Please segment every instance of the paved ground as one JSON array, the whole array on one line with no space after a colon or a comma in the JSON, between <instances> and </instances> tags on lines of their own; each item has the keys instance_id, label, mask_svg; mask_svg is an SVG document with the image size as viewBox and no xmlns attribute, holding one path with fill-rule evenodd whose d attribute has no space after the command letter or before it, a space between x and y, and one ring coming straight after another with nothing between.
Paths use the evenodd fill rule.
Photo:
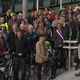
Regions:
<instances>
[{"instance_id":1,"label":"paved ground","mask_svg":"<svg viewBox=\"0 0 80 80\"><path fill-rule=\"evenodd\" d=\"M80 70L76 71L73 69L75 68L71 69L70 71L59 70L57 71L57 75L56 79L53 80L80 80L80 77L76 77L74 74L79 72ZM44 76L43 74L42 79L43 80L47 80L47 76ZM32 76L29 80L35 80Z\"/></svg>"},{"instance_id":2,"label":"paved ground","mask_svg":"<svg viewBox=\"0 0 80 80\"><path fill-rule=\"evenodd\" d=\"M79 72L80 70L76 71L75 72L73 68L71 71L63 72L61 73L63 74L58 75L56 79L54 80L80 80L80 77L76 77L74 74Z\"/></svg>"}]
</instances>

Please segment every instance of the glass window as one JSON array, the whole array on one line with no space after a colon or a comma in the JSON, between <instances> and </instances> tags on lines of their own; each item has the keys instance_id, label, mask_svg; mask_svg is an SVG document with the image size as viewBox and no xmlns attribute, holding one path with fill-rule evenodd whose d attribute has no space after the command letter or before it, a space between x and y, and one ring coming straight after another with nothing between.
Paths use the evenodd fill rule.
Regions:
<instances>
[{"instance_id":1,"label":"glass window","mask_svg":"<svg viewBox=\"0 0 80 80\"><path fill-rule=\"evenodd\" d=\"M76 2L80 1L80 0L72 0L72 2Z\"/></svg>"},{"instance_id":2,"label":"glass window","mask_svg":"<svg viewBox=\"0 0 80 80\"><path fill-rule=\"evenodd\" d=\"M44 5L42 6L46 7L50 6L50 0L44 0L44 4L43 2Z\"/></svg>"},{"instance_id":3,"label":"glass window","mask_svg":"<svg viewBox=\"0 0 80 80\"><path fill-rule=\"evenodd\" d=\"M39 0L39 7L43 7L44 1L45 0Z\"/></svg>"},{"instance_id":4,"label":"glass window","mask_svg":"<svg viewBox=\"0 0 80 80\"><path fill-rule=\"evenodd\" d=\"M22 0L16 0L16 3L22 3Z\"/></svg>"},{"instance_id":5,"label":"glass window","mask_svg":"<svg viewBox=\"0 0 80 80\"><path fill-rule=\"evenodd\" d=\"M62 0L63 5L64 4L69 3L72 1L70 0ZM60 0L58 0L58 4L60 4Z\"/></svg>"},{"instance_id":6,"label":"glass window","mask_svg":"<svg viewBox=\"0 0 80 80\"><path fill-rule=\"evenodd\" d=\"M50 5L54 5L54 7L57 3L57 0L50 0Z\"/></svg>"},{"instance_id":7,"label":"glass window","mask_svg":"<svg viewBox=\"0 0 80 80\"><path fill-rule=\"evenodd\" d=\"M10 10L11 5L10 4L10 0L6 0L2 1L4 0L1 1L2 7L3 13L5 13L9 8Z\"/></svg>"},{"instance_id":8,"label":"glass window","mask_svg":"<svg viewBox=\"0 0 80 80\"><path fill-rule=\"evenodd\" d=\"M33 0L28 0L29 2L33 2Z\"/></svg>"},{"instance_id":9,"label":"glass window","mask_svg":"<svg viewBox=\"0 0 80 80\"><path fill-rule=\"evenodd\" d=\"M1 4L1 0L0 0L0 4Z\"/></svg>"}]
</instances>

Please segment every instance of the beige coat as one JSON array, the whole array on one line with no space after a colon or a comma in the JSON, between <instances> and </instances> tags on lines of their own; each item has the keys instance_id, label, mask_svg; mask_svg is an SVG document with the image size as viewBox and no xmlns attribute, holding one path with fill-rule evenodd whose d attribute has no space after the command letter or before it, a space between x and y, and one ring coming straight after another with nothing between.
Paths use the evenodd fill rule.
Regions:
<instances>
[{"instance_id":1,"label":"beige coat","mask_svg":"<svg viewBox=\"0 0 80 80\"><path fill-rule=\"evenodd\" d=\"M36 45L36 54L35 59L36 63L43 63L43 62L48 60L48 48L45 44L44 47L45 45L45 51L44 48L41 42L39 40ZM46 52L46 56L45 54Z\"/></svg>"}]
</instances>

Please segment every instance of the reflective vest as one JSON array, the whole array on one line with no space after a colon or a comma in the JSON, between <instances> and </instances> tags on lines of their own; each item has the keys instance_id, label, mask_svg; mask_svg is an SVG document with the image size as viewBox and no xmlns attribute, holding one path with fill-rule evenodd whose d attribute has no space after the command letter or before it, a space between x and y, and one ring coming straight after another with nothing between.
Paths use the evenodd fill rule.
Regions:
<instances>
[{"instance_id":1,"label":"reflective vest","mask_svg":"<svg viewBox=\"0 0 80 80\"><path fill-rule=\"evenodd\" d=\"M9 31L8 24L6 21L5 25L7 32Z\"/></svg>"},{"instance_id":2,"label":"reflective vest","mask_svg":"<svg viewBox=\"0 0 80 80\"><path fill-rule=\"evenodd\" d=\"M3 24L1 24L1 28L2 27L6 28L7 33L9 31L7 22Z\"/></svg>"}]
</instances>

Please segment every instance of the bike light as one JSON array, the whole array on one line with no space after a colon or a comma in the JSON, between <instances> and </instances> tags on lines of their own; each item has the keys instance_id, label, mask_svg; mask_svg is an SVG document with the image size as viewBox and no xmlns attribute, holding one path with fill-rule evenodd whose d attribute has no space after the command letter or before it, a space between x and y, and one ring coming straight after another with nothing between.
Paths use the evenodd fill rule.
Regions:
<instances>
[{"instance_id":1,"label":"bike light","mask_svg":"<svg viewBox=\"0 0 80 80\"><path fill-rule=\"evenodd\" d=\"M4 72L5 71L5 67L0 67L0 71Z\"/></svg>"}]
</instances>

